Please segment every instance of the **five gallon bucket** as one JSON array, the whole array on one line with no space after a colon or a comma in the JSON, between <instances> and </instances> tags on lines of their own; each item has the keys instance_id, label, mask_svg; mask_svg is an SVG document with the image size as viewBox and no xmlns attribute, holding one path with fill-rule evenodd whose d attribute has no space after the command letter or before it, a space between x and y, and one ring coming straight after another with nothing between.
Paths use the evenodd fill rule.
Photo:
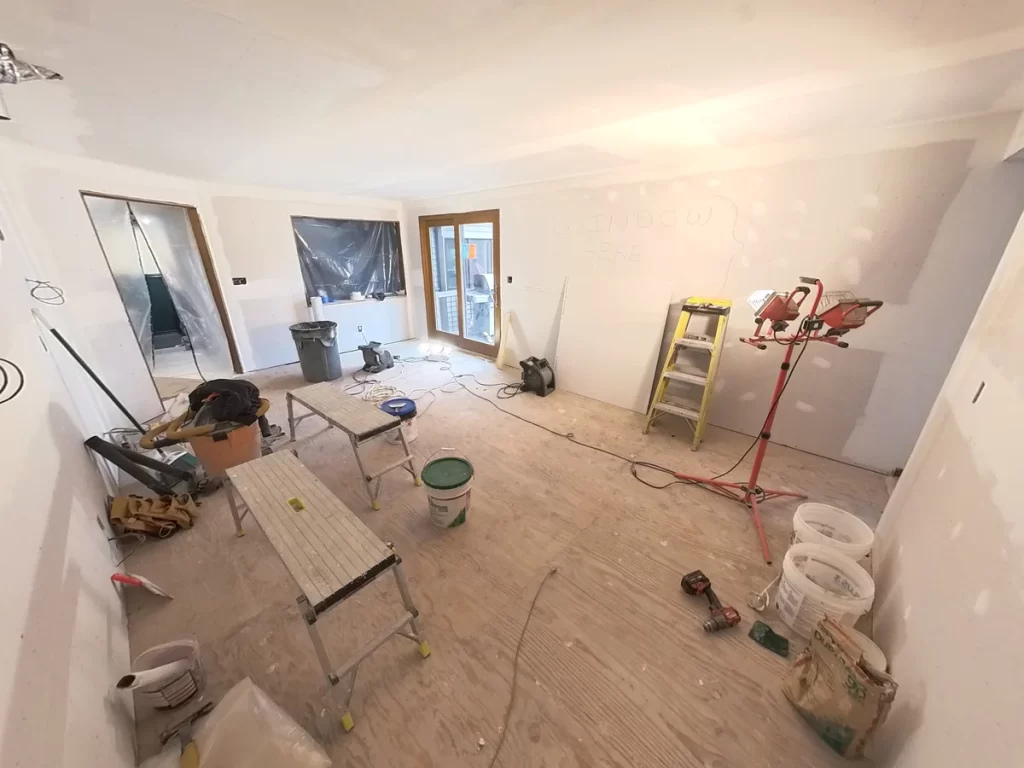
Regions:
<instances>
[{"instance_id":1,"label":"five gallon bucket","mask_svg":"<svg viewBox=\"0 0 1024 768\"><path fill-rule=\"evenodd\" d=\"M296 347L303 376L306 381L312 383L334 380L340 378L342 373L337 337L337 323L330 321L312 321L291 325L289 329Z\"/></svg>"},{"instance_id":2,"label":"five gallon bucket","mask_svg":"<svg viewBox=\"0 0 1024 768\"><path fill-rule=\"evenodd\" d=\"M224 475L227 469L261 457L262 437L258 421L250 425L239 425L217 438L210 436L194 436L189 438L189 443L208 475Z\"/></svg>"},{"instance_id":3,"label":"five gallon bucket","mask_svg":"<svg viewBox=\"0 0 1024 768\"><path fill-rule=\"evenodd\" d=\"M816 503L804 503L799 506L793 518L794 544L809 543L830 547L856 561L861 560L869 554L873 546L874 534L870 527L853 515L838 508L826 504Z\"/></svg>"},{"instance_id":4,"label":"five gallon bucket","mask_svg":"<svg viewBox=\"0 0 1024 768\"><path fill-rule=\"evenodd\" d=\"M470 504L471 488L474 472L472 464L466 458L450 456L431 460L424 466L421 477L426 488L431 518L435 525L444 528L453 528L465 522L469 511Z\"/></svg>"},{"instance_id":5,"label":"five gallon bucket","mask_svg":"<svg viewBox=\"0 0 1024 768\"><path fill-rule=\"evenodd\" d=\"M415 402L411 398L397 397L383 401L379 406L381 410L390 415L398 416L402 419L401 430L407 442L410 443L415 440L418 435L416 420L417 411ZM401 442L397 432L388 433L388 441L396 444Z\"/></svg>"},{"instance_id":6,"label":"five gallon bucket","mask_svg":"<svg viewBox=\"0 0 1024 768\"><path fill-rule=\"evenodd\" d=\"M816 544L800 543L791 547L784 558L782 576L776 598L776 607L781 619L795 632L804 637L810 637L817 623L826 615L845 626L851 626L872 607L875 589L873 579L863 568L850 558L833 548Z\"/></svg>"},{"instance_id":7,"label":"five gallon bucket","mask_svg":"<svg viewBox=\"0 0 1024 768\"><path fill-rule=\"evenodd\" d=\"M179 706L189 700L203 687L204 675L201 663L198 643L191 638L152 647L139 655L132 664L132 673L124 676L117 683L116 688L134 690L137 700L141 703L157 708L171 708Z\"/></svg>"}]
</instances>

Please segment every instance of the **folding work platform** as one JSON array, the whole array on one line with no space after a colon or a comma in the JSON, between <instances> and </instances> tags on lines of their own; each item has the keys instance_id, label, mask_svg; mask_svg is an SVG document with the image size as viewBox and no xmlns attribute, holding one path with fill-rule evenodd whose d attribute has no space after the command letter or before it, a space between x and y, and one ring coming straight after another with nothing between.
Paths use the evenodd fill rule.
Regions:
<instances>
[{"instance_id":1,"label":"folding work platform","mask_svg":"<svg viewBox=\"0 0 1024 768\"><path fill-rule=\"evenodd\" d=\"M288 419L291 442L295 441L297 423L315 414L327 421L330 427L338 428L348 434L352 445L356 460L374 510L380 509L378 498L382 476L391 470L401 467L412 474L415 483L418 487L422 482L415 468L412 455L398 416L385 413L376 405L346 394L326 382L322 382L286 392ZM373 438L387 433L397 429L405 456L372 474L367 473L359 453L359 446ZM312 412L294 417L294 402L298 403Z\"/></svg>"},{"instance_id":2,"label":"folding work platform","mask_svg":"<svg viewBox=\"0 0 1024 768\"><path fill-rule=\"evenodd\" d=\"M402 568L401 558L374 534L289 450L265 456L227 470L229 500L240 533L241 529L234 496L235 491L258 522L301 590L298 602L318 660L335 694L342 713L341 723L347 732L354 724L349 708L359 664L395 634L417 642L420 654L425 658L430 654ZM333 668L317 628L318 621L327 612L388 571L393 571L405 611L400 616L338 668Z\"/></svg>"}]
</instances>

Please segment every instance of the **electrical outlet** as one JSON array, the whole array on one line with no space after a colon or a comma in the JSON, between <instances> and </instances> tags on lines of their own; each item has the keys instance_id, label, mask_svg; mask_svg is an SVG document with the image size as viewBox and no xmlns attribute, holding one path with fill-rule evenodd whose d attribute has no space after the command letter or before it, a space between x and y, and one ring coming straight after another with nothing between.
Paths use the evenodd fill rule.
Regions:
<instances>
[{"instance_id":1,"label":"electrical outlet","mask_svg":"<svg viewBox=\"0 0 1024 768\"><path fill-rule=\"evenodd\" d=\"M507 278L507 282L508 284L512 284L513 280L512 276L508 276Z\"/></svg>"},{"instance_id":2,"label":"electrical outlet","mask_svg":"<svg viewBox=\"0 0 1024 768\"><path fill-rule=\"evenodd\" d=\"M247 285L247 278L243 277L233 277L232 280L233 285Z\"/></svg>"},{"instance_id":3,"label":"electrical outlet","mask_svg":"<svg viewBox=\"0 0 1024 768\"><path fill-rule=\"evenodd\" d=\"M361 325L357 326L357 332L360 332L361 334L362 330L363 330Z\"/></svg>"}]
</instances>

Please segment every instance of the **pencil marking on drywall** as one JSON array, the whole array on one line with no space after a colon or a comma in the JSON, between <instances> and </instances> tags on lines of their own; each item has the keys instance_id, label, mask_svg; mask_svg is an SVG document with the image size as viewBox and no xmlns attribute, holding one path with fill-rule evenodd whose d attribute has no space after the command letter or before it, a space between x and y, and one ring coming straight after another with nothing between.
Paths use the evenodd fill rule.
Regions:
<instances>
[{"instance_id":1,"label":"pencil marking on drywall","mask_svg":"<svg viewBox=\"0 0 1024 768\"><path fill-rule=\"evenodd\" d=\"M689 209L687 213L687 224L694 226L704 226L710 222L713 214L713 209L709 205L705 210L693 208Z\"/></svg>"},{"instance_id":2,"label":"pencil marking on drywall","mask_svg":"<svg viewBox=\"0 0 1024 768\"><path fill-rule=\"evenodd\" d=\"M720 292L724 293L730 277L732 269L736 256L743 251L745 244L737 234L736 230L739 223L739 208L735 201L723 195L715 195L712 199L721 199L733 206L734 218L731 229L731 235L733 240L739 244L739 250L731 255L727 267Z\"/></svg>"},{"instance_id":3,"label":"pencil marking on drywall","mask_svg":"<svg viewBox=\"0 0 1024 768\"><path fill-rule=\"evenodd\" d=\"M979 386L971 402L973 404L977 403L986 385L986 384L983 380Z\"/></svg>"}]
</instances>

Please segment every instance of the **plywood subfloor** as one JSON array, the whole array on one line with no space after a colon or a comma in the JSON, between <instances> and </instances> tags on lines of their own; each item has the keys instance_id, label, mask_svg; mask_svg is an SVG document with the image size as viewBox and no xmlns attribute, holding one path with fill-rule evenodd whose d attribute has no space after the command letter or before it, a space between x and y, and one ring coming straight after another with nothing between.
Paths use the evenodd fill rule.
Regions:
<instances>
[{"instance_id":1,"label":"plywood subfloor","mask_svg":"<svg viewBox=\"0 0 1024 768\"><path fill-rule=\"evenodd\" d=\"M542 592L522 647L517 699L498 766L738 766L841 766L797 715L779 691L786 664L746 638L752 616L743 596L771 579L777 570L764 564L744 508L695 488L650 489L633 480L625 463L579 446L509 416L462 391L423 396L414 453L422 461L442 448L453 448L473 461L476 473L468 524L441 532L429 523L424 492L402 471L385 475L381 511L371 512L346 435L333 430L300 449L300 458L378 535L401 554L434 654L422 661L411 642L394 637L361 667L352 704L357 728L343 735L296 607L297 588L254 520L247 518L248 535L236 540L222 491L205 501L197 528L169 539L145 544L127 563L128 569L150 577L177 596L171 603L146 595L131 595L129 611L132 653L193 631L201 643L213 699L248 675L321 741L340 767L487 766L497 742L509 691L515 645L536 589L553 564L558 570ZM668 421L644 437L641 415L559 391L544 399L524 394L500 406L610 450L691 471L714 473L731 465L750 438L711 427L702 450L692 453L685 425ZM769 452L763 484L805 490L812 498L844 507L875 524L887 497L883 476L775 446ZM385 578L328 614L320 629L338 659L370 638L401 610L393 581ZM710 576L720 596L744 615L742 626L713 636L701 631L707 603L681 594L679 577L698 567ZM378 376L407 391L440 386L452 375L436 363L416 362ZM302 385L296 365L250 376L272 402L271 421L285 425L283 390ZM764 506L770 543L779 557L787 544L795 502L773 501ZM176 716L139 712L140 754L153 753L160 728ZM492 383L503 379L493 365L472 357L453 354L452 367ZM371 463L392 460L401 450L378 439L366 447ZM313 418L300 424L300 437L322 426ZM411 344L392 347L399 354L422 354ZM461 380L483 394L496 392ZM770 609L764 618L782 628Z\"/></svg>"},{"instance_id":2,"label":"plywood subfloor","mask_svg":"<svg viewBox=\"0 0 1024 768\"><path fill-rule=\"evenodd\" d=\"M190 392L200 384L201 380L197 378L171 377L163 376L154 376L153 380L159 395L162 400L170 399L182 392Z\"/></svg>"}]
</instances>

